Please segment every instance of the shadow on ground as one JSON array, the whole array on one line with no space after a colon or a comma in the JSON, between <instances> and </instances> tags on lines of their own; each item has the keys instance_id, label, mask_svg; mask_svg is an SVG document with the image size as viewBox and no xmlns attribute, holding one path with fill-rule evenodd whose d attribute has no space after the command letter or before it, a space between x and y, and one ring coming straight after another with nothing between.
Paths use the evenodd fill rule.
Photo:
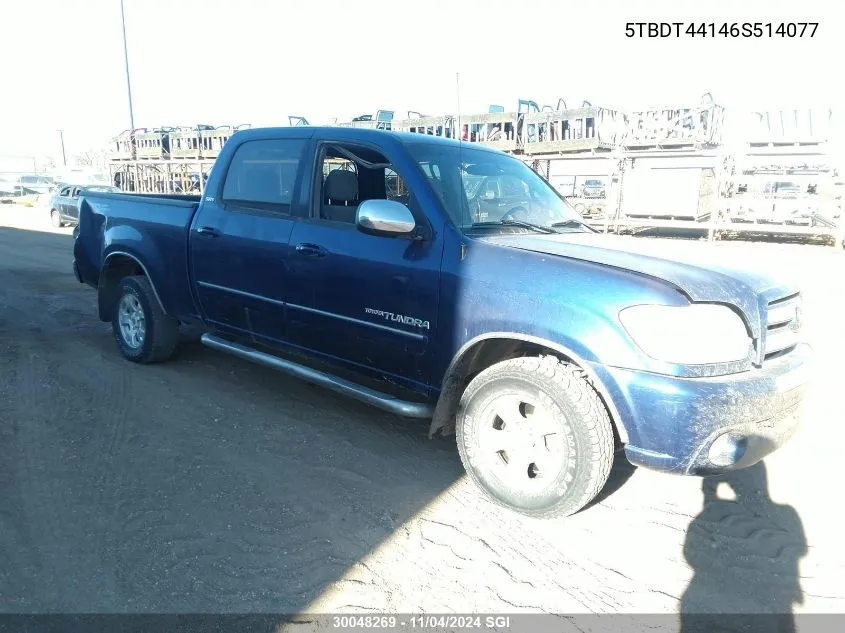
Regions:
<instances>
[{"instance_id":1,"label":"shadow on ground","mask_svg":"<svg viewBox=\"0 0 845 633\"><path fill-rule=\"evenodd\" d=\"M701 633L719 631L763 630L784 633L795 631L794 606L804 601L800 581L799 562L807 553L808 547L799 515L791 506L776 503L770 498L765 464L761 462L750 468L724 476L702 479L704 509L689 525L683 554L695 573L681 600L681 633ZM759 592L761 581L766 583L766 592Z\"/></svg>"}]
</instances>

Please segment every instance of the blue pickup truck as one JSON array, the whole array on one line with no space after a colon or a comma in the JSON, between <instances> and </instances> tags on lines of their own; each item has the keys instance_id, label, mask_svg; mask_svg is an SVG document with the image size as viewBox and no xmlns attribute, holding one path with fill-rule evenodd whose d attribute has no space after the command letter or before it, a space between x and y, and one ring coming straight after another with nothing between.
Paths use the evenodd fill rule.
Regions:
<instances>
[{"instance_id":1,"label":"blue pickup truck","mask_svg":"<svg viewBox=\"0 0 845 633\"><path fill-rule=\"evenodd\" d=\"M202 197L87 192L81 200L72 267L78 280L97 289L100 320L111 323L117 346L126 359L140 363L163 361L174 355L181 326L200 331L204 345L286 372L408 418L431 419L430 436L456 434L457 449L470 478L495 502L532 516L566 516L586 506L606 484L616 452L636 465L678 474L711 475L752 465L784 443L796 428L812 354L801 338L801 295L799 289L759 273L714 261L660 254L662 243L629 240L593 231L549 184L517 158L490 149L426 135L348 128L301 127L241 130L222 148ZM497 191L511 202L497 204Z\"/></svg>"}]
</instances>

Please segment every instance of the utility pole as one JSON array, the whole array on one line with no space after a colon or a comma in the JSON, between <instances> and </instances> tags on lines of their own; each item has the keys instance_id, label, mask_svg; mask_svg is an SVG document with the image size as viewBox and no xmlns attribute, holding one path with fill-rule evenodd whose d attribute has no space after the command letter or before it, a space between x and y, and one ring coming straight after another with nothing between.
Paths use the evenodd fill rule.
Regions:
<instances>
[{"instance_id":1,"label":"utility pole","mask_svg":"<svg viewBox=\"0 0 845 633\"><path fill-rule=\"evenodd\" d=\"M125 23L124 4L124 0L120 0L121 16L124 49L125 69L129 109L130 127L131 131L135 130L130 78L128 56L128 49L127 45Z\"/></svg>"},{"instance_id":2,"label":"utility pole","mask_svg":"<svg viewBox=\"0 0 845 633\"><path fill-rule=\"evenodd\" d=\"M460 95L460 81L459 72L456 72L456 83L457 117L457 134L459 141L462 139L461 116Z\"/></svg>"},{"instance_id":3,"label":"utility pole","mask_svg":"<svg viewBox=\"0 0 845 633\"><path fill-rule=\"evenodd\" d=\"M59 129L60 130L57 130L60 136L61 147L62 155L63 166L67 168L67 165L65 147L63 135L63 130Z\"/></svg>"}]
</instances>

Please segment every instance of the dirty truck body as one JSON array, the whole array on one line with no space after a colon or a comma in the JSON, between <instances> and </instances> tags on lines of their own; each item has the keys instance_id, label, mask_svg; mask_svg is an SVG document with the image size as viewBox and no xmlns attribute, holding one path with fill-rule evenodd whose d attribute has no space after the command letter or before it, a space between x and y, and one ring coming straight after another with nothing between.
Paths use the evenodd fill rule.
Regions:
<instances>
[{"instance_id":1,"label":"dirty truck body","mask_svg":"<svg viewBox=\"0 0 845 633\"><path fill-rule=\"evenodd\" d=\"M752 465L784 443L795 429L812 353L800 339L801 298L799 289L757 272L724 266L715 260L659 253L664 244L602 235L580 223L578 214L540 177L521 162L498 151L436 137L352 128L300 127L238 131L222 149L203 197L95 193L82 197L72 265L77 279L98 289L99 319L112 323L116 341L125 358L140 363L162 361L174 354L180 326L200 327L205 345L273 367L405 417L431 419L431 433L454 434L467 473L493 501L537 517L572 514L590 502L606 482L615 453L622 449L632 464L673 473L705 476ZM522 194L514 209L498 207L477 179L506 180Z\"/></svg>"}]
</instances>

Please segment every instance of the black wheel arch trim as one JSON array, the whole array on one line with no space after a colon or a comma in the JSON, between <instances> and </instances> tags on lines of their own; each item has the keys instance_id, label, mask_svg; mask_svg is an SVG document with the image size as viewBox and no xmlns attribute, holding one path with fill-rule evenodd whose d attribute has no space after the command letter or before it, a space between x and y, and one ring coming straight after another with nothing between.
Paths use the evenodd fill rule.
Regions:
<instances>
[{"instance_id":1,"label":"black wheel arch trim","mask_svg":"<svg viewBox=\"0 0 845 633\"><path fill-rule=\"evenodd\" d=\"M107 264L112 257L121 256L127 257L137 263L150 283L155 297L162 311L165 315L169 315L161 299L155 284L146 267L137 257L125 251L116 250L110 252L106 257L103 263L102 270L105 270Z\"/></svg>"}]
</instances>

